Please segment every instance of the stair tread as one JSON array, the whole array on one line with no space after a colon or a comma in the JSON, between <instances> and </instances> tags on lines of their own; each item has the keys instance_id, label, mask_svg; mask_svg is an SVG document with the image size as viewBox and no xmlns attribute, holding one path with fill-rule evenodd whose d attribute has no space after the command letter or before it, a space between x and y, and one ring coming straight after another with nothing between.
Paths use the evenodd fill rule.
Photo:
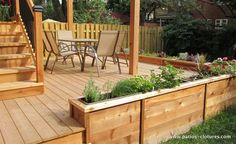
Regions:
<instances>
[{"instance_id":1,"label":"stair tread","mask_svg":"<svg viewBox=\"0 0 236 144\"><path fill-rule=\"evenodd\" d=\"M17 89L26 88L39 86L43 86L43 83L37 83L34 81L16 81L18 82L14 82L2 83L0 85L0 91L12 90Z\"/></svg>"},{"instance_id":2,"label":"stair tread","mask_svg":"<svg viewBox=\"0 0 236 144\"><path fill-rule=\"evenodd\" d=\"M26 66L24 67L16 67L4 68L0 68L0 75L3 74L10 74L24 72L29 72L33 71L31 72L35 71L35 66Z\"/></svg>"},{"instance_id":3,"label":"stair tread","mask_svg":"<svg viewBox=\"0 0 236 144\"><path fill-rule=\"evenodd\" d=\"M20 42L6 42L4 43L0 43L0 47L5 47L18 46L23 46L27 44L28 43Z\"/></svg>"},{"instance_id":4,"label":"stair tread","mask_svg":"<svg viewBox=\"0 0 236 144\"><path fill-rule=\"evenodd\" d=\"M25 53L21 54L6 54L0 55L0 60L3 59L10 59L23 58L29 57L32 55L29 53Z\"/></svg>"},{"instance_id":5,"label":"stair tread","mask_svg":"<svg viewBox=\"0 0 236 144\"><path fill-rule=\"evenodd\" d=\"M15 36L22 35L22 32L0 32L0 36Z\"/></svg>"}]
</instances>

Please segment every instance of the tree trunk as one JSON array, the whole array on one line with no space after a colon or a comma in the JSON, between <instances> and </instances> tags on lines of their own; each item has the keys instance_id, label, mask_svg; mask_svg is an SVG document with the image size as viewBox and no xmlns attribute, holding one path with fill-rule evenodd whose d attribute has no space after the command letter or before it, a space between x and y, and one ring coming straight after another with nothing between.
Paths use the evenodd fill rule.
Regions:
<instances>
[{"instance_id":1,"label":"tree trunk","mask_svg":"<svg viewBox=\"0 0 236 144\"><path fill-rule=\"evenodd\" d=\"M58 16L59 17L54 17L57 19L55 20L62 21L66 21L66 17L65 16L62 9L62 5L60 4L59 0L52 0L53 7Z\"/></svg>"}]
</instances>

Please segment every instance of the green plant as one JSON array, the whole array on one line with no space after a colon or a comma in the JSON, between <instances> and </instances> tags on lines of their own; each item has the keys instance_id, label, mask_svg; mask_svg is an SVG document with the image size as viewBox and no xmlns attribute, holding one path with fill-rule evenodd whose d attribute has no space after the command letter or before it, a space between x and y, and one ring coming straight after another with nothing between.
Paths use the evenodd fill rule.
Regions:
<instances>
[{"instance_id":1,"label":"green plant","mask_svg":"<svg viewBox=\"0 0 236 144\"><path fill-rule=\"evenodd\" d=\"M154 70L151 70L150 79L150 80L153 84L154 85L154 89L157 90L161 88L161 83L162 83L161 79L161 75L159 74L155 74Z\"/></svg>"},{"instance_id":2,"label":"green plant","mask_svg":"<svg viewBox=\"0 0 236 144\"><path fill-rule=\"evenodd\" d=\"M5 21L9 20L10 16L10 8L11 7L7 6L0 5L0 21Z\"/></svg>"},{"instance_id":3,"label":"green plant","mask_svg":"<svg viewBox=\"0 0 236 144\"><path fill-rule=\"evenodd\" d=\"M171 65L166 65L168 66L160 67L161 71L162 69L161 76L161 83L160 88L172 88L180 85L181 81L182 81L182 77L181 76L183 72L181 69L175 68L175 67Z\"/></svg>"},{"instance_id":4,"label":"green plant","mask_svg":"<svg viewBox=\"0 0 236 144\"><path fill-rule=\"evenodd\" d=\"M138 89L137 88L136 83L135 81L131 79L126 79L128 80L123 80L118 82L114 87L112 90L111 95L113 98L116 97L124 96L132 94L138 93Z\"/></svg>"},{"instance_id":5,"label":"green plant","mask_svg":"<svg viewBox=\"0 0 236 144\"><path fill-rule=\"evenodd\" d=\"M79 1L75 3L74 10L74 21L77 23L96 23L115 24L119 24L119 20L116 19L111 16L111 12L110 11L106 9L106 3L102 0L92 0L90 1Z\"/></svg>"},{"instance_id":6,"label":"green plant","mask_svg":"<svg viewBox=\"0 0 236 144\"><path fill-rule=\"evenodd\" d=\"M135 84L136 82L136 88L138 92L142 92L143 93L148 92L153 90L154 86L153 84L147 76L146 77L144 76L137 76L135 77L130 79L132 82L133 80Z\"/></svg>"},{"instance_id":7,"label":"green plant","mask_svg":"<svg viewBox=\"0 0 236 144\"><path fill-rule=\"evenodd\" d=\"M85 87L84 92L83 90L83 94L85 97L85 101L88 103L96 102L104 99L104 98L101 93L100 89L96 86L94 81L91 79L90 79Z\"/></svg>"},{"instance_id":8,"label":"green plant","mask_svg":"<svg viewBox=\"0 0 236 144\"><path fill-rule=\"evenodd\" d=\"M104 94L103 95L104 99L109 99L111 95L110 93L113 87L113 83L112 82L108 80L103 86L102 91L103 89Z\"/></svg>"}]
</instances>

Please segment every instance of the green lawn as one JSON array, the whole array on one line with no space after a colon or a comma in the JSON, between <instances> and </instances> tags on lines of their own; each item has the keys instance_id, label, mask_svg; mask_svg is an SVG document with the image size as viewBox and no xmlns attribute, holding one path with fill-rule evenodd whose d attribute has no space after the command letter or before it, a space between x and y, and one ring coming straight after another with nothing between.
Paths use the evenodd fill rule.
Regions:
<instances>
[{"instance_id":1,"label":"green lawn","mask_svg":"<svg viewBox=\"0 0 236 144\"><path fill-rule=\"evenodd\" d=\"M163 143L164 144L236 144L236 110L235 108L231 108L221 113L215 117L211 119L200 125L193 128L188 132L168 141ZM226 137L224 138L220 138L221 136Z\"/></svg>"}]
</instances>

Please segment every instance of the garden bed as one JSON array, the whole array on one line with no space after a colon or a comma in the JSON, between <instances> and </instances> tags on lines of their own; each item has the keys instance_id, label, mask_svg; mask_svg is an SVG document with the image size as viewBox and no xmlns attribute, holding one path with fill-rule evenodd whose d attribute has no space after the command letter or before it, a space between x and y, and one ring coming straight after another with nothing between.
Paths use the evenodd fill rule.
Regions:
<instances>
[{"instance_id":1,"label":"garden bed","mask_svg":"<svg viewBox=\"0 0 236 144\"><path fill-rule=\"evenodd\" d=\"M181 60L173 59L164 58L160 57L156 57L146 56L140 55L139 58L139 62L151 64L157 65L164 66L168 64L170 64L176 67L176 68L180 68L188 70L196 71L197 69L197 64L194 62ZM120 58L124 58L126 57L122 54L120 54L119 56ZM128 55L127 57L129 57Z\"/></svg>"},{"instance_id":2,"label":"garden bed","mask_svg":"<svg viewBox=\"0 0 236 144\"><path fill-rule=\"evenodd\" d=\"M124 142L137 143L151 143L167 139L171 136L185 132L191 127L200 123L204 120L204 117L208 118L209 117L229 106L236 105L236 90L234 77L227 75L220 76L184 83L175 88L167 89L140 94L132 95L103 101L89 104L87 105L77 99L69 100L70 104L71 116L83 125L86 129L86 135L85 142L90 143L120 143ZM222 89L227 89L222 91L216 89L219 84ZM216 99L212 97L216 95Z\"/></svg>"}]
</instances>

